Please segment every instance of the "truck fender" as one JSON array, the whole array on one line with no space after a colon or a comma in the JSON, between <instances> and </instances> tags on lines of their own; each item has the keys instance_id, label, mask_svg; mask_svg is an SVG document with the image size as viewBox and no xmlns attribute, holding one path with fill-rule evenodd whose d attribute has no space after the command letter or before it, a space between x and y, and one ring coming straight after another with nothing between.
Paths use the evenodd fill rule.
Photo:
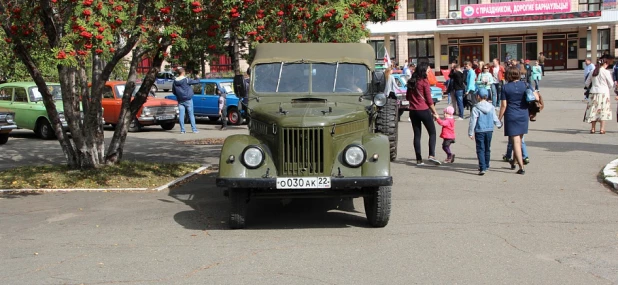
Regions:
<instances>
[{"instance_id":1,"label":"truck fender","mask_svg":"<svg viewBox=\"0 0 618 285\"><path fill-rule=\"evenodd\" d=\"M367 159L362 168L362 176L375 176L377 177L390 176L390 146L388 137L382 134L372 133L363 136L362 142L367 154ZM377 161L372 158L374 154L378 155Z\"/></svg>"},{"instance_id":2,"label":"truck fender","mask_svg":"<svg viewBox=\"0 0 618 285\"><path fill-rule=\"evenodd\" d=\"M219 178L264 178L277 176L277 170L273 158L272 153L266 144L263 143L254 137L247 135L233 135L226 138L222 148L219 163ZM263 150L264 156L264 161L257 169L250 169L245 166L242 161L242 154L246 147L252 145L258 146ZM234 161L230 160L230 156L234 156Z\"/></svg>"}]
</instances>

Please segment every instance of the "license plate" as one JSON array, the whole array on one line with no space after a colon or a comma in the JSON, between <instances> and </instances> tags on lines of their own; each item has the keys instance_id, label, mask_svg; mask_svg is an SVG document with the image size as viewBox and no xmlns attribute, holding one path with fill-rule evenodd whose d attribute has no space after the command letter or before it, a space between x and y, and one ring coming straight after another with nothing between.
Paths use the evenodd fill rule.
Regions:
<instances>
[{"instance_id":1,"label":"license plate","mask_svg":"<svg viewBox=\"0 0 618 285\"><path fill-rule=\"evenodd\" d=\"M174 119L175 116L169 115L165 116L159 116L158 115L157 120L169 120Z\"/></svg>"},{"instance_id":2,"label":"license plate","mask_svg":"<svg viewBox=\"0 0 618 285\"><path fill-rule=\"evenodd\" d=\"M295 178L289 177L291 178L277 178L276 183L277 181L277 189L327 189L331 188L331 177L309 177Z\"/></svg>"},{"instance_id":3,"label":"license plate","mask_svg":"<svg viewBox=\"0 0 618 285\"><path fill-rule=\"evenodd\" d=\"M409 105L409 101L405 100L404 99L401 103L402 106L406 106Z\"/></svg>"}]
</instances>

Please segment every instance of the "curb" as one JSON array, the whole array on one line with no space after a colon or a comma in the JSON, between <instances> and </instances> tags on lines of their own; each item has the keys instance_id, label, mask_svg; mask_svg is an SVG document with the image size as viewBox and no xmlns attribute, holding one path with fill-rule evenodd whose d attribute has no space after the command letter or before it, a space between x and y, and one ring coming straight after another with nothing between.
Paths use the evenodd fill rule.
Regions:
<instances>
[{"instance_id":1,"label":"curb","mask_svg":"<svg viewBox=\"0 0 618 285\"><path fill-rule=\"evenodd\" d=\"M604 168L602 172L603 178L605 183L613 187L614 190L618 190L618 172L617 174L616 170L618 167L618 159L616 159L607 164Z\"/></svg>"},{"instance_id":2,"label":"curb","mask_svg":"<svg viewBox=\"0 0 618 285\"><path fill-rule=\"evenodd\" d=\"M48 189L42 188L20 189L0 189L0 194L7 193L21 193L44 192L80 192L118 192L141 191L161 191L169 188L186 180L191 177L197 175L212 166L208 164L206 164L183 176L161 186L154 188L85 188L63 189Z\"/></svg>"}]
</instances>

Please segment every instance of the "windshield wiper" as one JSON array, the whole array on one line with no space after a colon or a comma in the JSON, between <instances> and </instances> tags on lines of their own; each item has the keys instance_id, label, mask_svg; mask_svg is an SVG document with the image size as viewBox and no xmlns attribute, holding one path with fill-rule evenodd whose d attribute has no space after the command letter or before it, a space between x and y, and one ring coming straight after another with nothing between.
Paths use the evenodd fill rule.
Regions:
<instances>
[{"instance_id":1,"label":"windshield wiper","mask_svg":"<svg viewBox=\"0 0 618 285\"><path fill-rule=\"evenodd\" d=\"M335 74L335 78L333 86L333 94L336 90L336 85L337 81L338 73L339 62L337 62Z\"/></svg>"}]
</instances>

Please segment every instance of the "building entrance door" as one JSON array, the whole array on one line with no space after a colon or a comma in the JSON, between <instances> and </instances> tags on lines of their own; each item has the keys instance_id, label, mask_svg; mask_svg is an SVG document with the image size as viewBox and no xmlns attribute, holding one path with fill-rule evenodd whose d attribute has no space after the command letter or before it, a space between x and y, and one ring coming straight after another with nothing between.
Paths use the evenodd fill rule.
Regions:
<instances>
[{"instance_id":1,"label":"building entrance door","mask_svg":"<svg viewBox=\"0 0 618 285\"><path fill-rule=\"evenodd\" d=\"M463 45L461 46L460 47L460 63L463 64L463 62L468 61L472 61L475 59L482 60L483 56L483 45Z\"/></svg>"},{"instance_id":2,"label":"building entrance door","mask_svg":"<svg viewBox=\"0 0 618 285\"><path fill-rule=\"evenodd\" d=\"M566 41L561 39L562 40L545 40L543 43L543 51L546 58L545 63L545 70L559 70L566 69L567 61L567 50Z\"/></svg>"}]
</instances>

